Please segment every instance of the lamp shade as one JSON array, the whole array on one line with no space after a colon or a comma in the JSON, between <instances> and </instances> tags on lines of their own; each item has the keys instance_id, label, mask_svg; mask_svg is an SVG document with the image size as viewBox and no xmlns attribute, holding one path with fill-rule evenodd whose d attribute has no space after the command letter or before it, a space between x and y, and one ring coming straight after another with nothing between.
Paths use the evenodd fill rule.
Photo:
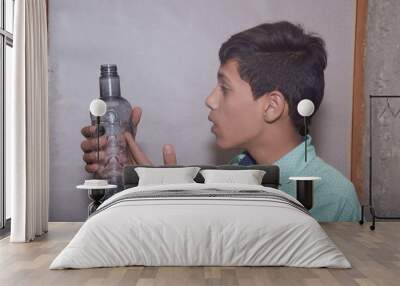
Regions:
<instances>
[{"instance_id":1,"label":"lamp shade","mask_svg":"<svg viewBox=\"0 0 400 286\"><path fill-rule=\"evenodd\" d=\"M302 116L305 117L311 116L314 112L314 105L312 101L308 99L303 99L298 103L297 108L298 113Z\"/></svg>"},{"instance_id":2,"label":"lamp shade","mask_svg":"<svg viewBox=\"0 0 400 286\"><path fill-rule=\"evenodd\" d=\"M99 99L95 99L91 101L89 111L90 109L90 113L94 116L103 116L106 112L106 108L107 110L106 104L103 100Z\"/></svg>"}]
</instances>

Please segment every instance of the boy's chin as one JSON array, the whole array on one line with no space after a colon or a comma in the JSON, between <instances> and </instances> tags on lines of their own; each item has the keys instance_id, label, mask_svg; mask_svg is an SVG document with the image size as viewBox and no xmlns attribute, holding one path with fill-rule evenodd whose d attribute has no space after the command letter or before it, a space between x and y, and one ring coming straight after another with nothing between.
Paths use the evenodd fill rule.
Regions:
<instances>
[{"instance_id":1,"label":"boy's chin","mask_svg":"<svg viewBox=\"0 0 400 286\"><path fill-rule=\"evenodd\" d=\"M231 149L240 148L242 147L238 144L234 144L233 142L229 142L225 140L221 140L223 139L217 137L216 140L216 145L220 148L226 150Z\"/></svg>"}]
</instances>

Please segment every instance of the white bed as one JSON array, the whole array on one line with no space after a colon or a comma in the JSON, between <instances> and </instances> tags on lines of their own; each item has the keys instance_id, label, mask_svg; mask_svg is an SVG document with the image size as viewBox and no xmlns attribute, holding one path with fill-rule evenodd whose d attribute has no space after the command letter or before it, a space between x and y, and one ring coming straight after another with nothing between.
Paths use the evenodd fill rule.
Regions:
<instances>
[{"instance_id":1,"label":"white bed","mask_svg":"<svg viewBox=\"0 0 400 286\"><path fill-rule=\"evenodd\" d=\"M276 266L350 268L348 261L319 225L295 199L279 190L263 186L238 184L212 184L188 183L179 184L140 186L124 190L105 201L94 215L87 220L72 240L50 265L50 269L106 267L136 265L157 266ZM176 193L172 196L163 196L167 192ZM204 195L191 197L191 192ZM217 194L228 194L222 197ZM162 195L154 197L157 193Z\"/></svg>"}]
</instances>

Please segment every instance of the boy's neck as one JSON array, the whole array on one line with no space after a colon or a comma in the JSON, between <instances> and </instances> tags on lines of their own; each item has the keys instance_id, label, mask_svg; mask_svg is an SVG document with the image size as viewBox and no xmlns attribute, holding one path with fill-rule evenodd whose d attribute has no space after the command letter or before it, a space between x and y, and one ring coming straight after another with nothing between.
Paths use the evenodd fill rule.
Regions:
<instances>
[{"instance_id":1,"label":"boy's neck","mask_svg":"<svg viewBox=\"0 0 400 286\"><path fill-rule=\"evenodd\" d=\"M272 164L280 159L292 150L302 143L302 137L296 132L269 132L261 135L259 139L254 141L252 145L246 147L246 151L256 160L257 164L271 165Z\"/></svg>"}]
</instances>

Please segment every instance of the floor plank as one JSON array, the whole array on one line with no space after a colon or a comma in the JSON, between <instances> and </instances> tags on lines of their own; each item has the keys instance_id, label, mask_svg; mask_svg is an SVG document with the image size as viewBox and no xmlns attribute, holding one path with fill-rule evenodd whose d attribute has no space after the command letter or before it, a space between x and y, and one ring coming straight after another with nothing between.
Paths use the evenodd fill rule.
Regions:
<instances>
[{"instance_id":1,"label":"floor plank","mask_svg":"<svg viewBox=\"0 0 400 286\"><path fill-rule=\"evenodd\" d=\"M175 286L186 285L208 286L219 285L239 286L290 285L342 285L381 286L400 285L398 275L400 271L400 222L379 222L375 231L370 231L368 225L361 226L354 223L342 223L322 224L323 228L343 252L352 264L353 269L316 269L281 267L145 267L141 266L74 270L62 270L52 271L48 269L51 262L67 244L79 229L83 223L49 223L49 232L45 235L30 243L9 243L9 238L0 239L0 285L4 286L11 285L68 285L97 285Z\"/></svg>"}]
</instances>

